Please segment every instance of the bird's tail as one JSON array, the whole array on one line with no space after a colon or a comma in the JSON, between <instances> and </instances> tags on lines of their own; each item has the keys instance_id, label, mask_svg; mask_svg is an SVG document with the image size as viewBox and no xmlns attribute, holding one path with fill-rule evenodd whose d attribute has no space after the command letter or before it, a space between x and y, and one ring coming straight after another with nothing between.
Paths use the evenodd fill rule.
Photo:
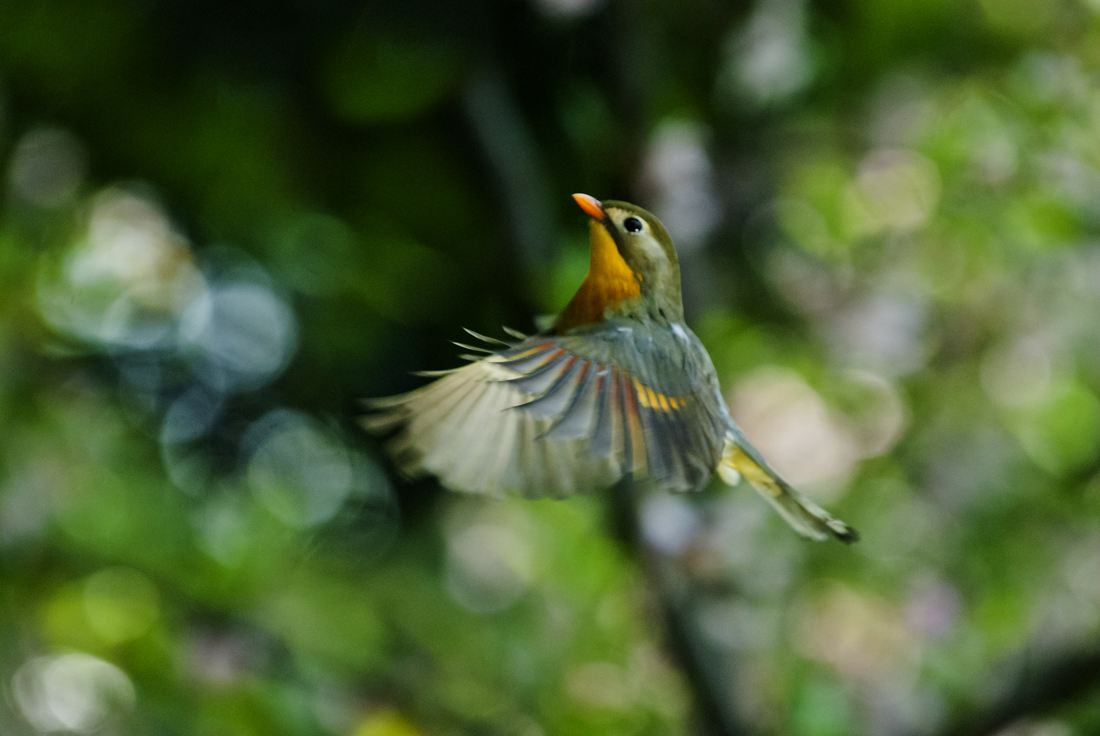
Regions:
<instances>
[{"instance_id":1,"label":"bird's tail","mask_svg":"<svg viewBox=\"0 0 1100 736\"><path fill-rule=\"evenodd\" d=\"M760 455L739 432L730 432L727 436L718 471L721 478L729 485L736 485L741 478L745 479L770 503L789 525L802 535L817 540L823 540L833 537L846 543L857 542L859 534L853 528L833 516L786 483L777 473L770 468Z\"/></svg>"}]
</instances>

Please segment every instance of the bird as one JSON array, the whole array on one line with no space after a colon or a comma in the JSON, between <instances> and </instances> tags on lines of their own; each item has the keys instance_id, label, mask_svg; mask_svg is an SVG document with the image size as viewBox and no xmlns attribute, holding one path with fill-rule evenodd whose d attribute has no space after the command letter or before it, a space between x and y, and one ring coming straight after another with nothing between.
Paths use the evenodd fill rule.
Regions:
<instances>
[{"instance_id":1,"label":"bird","mask_svg":"<svg viewBox=\"0 0 1100 736\"><path fill-rule=\"evenodd\" d=\"M489 496L564 497L611 487L625 480L638 487L680 492L701 490L715 474L728 485L737 486L743 478L801 535L816 540L856 541L858 533L789 485L765 460L734 421L721 392L716 370L704 345L685 322L678 255L668 231L656 216L635 204L577 193L572 198L588 218L590 269L574 296L546 329L529 335L505 327L506 338L494 338L466 329L478 344L454 343L467 351L464 366L417 374L434 380L405 394L367 400L363 424L369 432L391 436L386 447L405 476L434 475L448 489Z\"/></svg>"}]
</instances>

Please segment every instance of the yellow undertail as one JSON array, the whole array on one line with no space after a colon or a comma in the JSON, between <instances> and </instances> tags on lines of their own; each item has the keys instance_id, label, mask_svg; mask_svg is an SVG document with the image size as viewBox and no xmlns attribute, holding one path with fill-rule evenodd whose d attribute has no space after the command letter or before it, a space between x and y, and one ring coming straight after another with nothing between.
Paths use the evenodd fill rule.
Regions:
<instances>
[{"instance_id":1,"label":"yellow undertail","mask_svg":"<svg viewBox=\"0 0 1100 736\"><path fill-rule=\"evenodd\" d=\"M771 469L753 449L743 446L744 440L731 434L727 435L718 472L723 481L734 487L744 477L776 510L790 526L804 536L817 540L825 540L830 536L850 544L858 539L858 533L851 527L834 517L790 486Z\"/></svg>"}]
</instances>

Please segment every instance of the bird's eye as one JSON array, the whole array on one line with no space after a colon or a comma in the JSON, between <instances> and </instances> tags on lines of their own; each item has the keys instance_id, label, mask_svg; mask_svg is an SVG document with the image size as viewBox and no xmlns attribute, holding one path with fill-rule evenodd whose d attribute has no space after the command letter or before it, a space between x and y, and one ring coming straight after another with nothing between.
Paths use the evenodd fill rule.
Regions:
<instances>
[{"instance_id":1,"label":"bird's eye","mask_svg":"<svg viewBox=\"0 0 1100 736\"><path fill-rule=\"evenodd\" d=\"M633 216L626 218L623 222L623 226L629 233L637 233L642 231L644 226L642 221L638 218Z\"/></svg>"}]
</instances>

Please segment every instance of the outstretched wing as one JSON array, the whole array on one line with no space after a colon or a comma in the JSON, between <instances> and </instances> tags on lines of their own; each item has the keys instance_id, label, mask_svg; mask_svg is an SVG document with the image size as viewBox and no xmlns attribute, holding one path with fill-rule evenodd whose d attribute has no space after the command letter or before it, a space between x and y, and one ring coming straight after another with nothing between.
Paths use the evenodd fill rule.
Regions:
<instances>
[{"instance_id":1,"label":"outstretched wing","mask_svg":"<svg viewBox=\"0 0 1100 736\"><path fill-rule=\"evenodd\" d=\"M452 489L496 495L513 491L529 496L562 496L606 487L627 476L679 491L694 490L706 482L719 462L727 415L713 383L709 360L693 335L683 330L659 334L611 325L581 334L527 337L458 369L441 373L436 381L407 394L368 402L375 411L364 422L373 430L398 429L390 447L403 471L410 474L433 473Z\"/></svg>"}]
</instances>

